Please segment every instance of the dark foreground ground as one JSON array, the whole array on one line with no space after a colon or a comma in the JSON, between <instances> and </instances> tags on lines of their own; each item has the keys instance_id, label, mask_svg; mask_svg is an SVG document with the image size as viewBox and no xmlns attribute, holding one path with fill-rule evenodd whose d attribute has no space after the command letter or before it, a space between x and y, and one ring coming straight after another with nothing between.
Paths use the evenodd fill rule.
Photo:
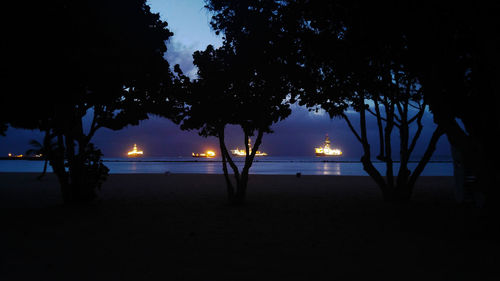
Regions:
<instances>
[{"instance_id":1,"label":"dark foreground ground","mask_svg":"<svg viewBox=\"0 0 500 281\"><path fill-rule=\"evenodd\" d=\"M368 177L328 176L251 176L247 206L235 208L226 205L223 177L218 175L112 175L103 187L100 202L91 205L67 207L60 205L60 195L55 177L51 174L41 182L35 180L36 174L0 174L0 280L267 280L500 280L498 237L493 230L499 222L492 222L476 208L456 205L453 200L452 177L425 177L420 180L413 202L405 207L389 205L383 202L376 187Z\"/></svg>"}]
</instances>

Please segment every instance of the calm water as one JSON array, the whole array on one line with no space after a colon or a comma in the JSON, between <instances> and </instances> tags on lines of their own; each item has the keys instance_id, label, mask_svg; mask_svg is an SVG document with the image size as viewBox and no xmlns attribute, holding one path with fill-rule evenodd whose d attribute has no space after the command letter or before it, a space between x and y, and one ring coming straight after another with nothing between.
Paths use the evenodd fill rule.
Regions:
<instances>
[{"instance_id":1,"label":"calm water","mask_svg":"<svg viewBox=\"0 0 500 281\"><path fill-rule=\"evenodd\" d=\"M278 174L282 175L293 174L300 172L304 175L367 175L360 162L353 159L306 157L277 157L270 156L263 158L257 158L250 170L250 174ZM164 172L180 173L222 174L222 164L219 158L209 159L186 157L155 157L130 160L126 158L104 158L105 164L110 170L110 173L166 173ZM0 160L0 172L41 172L43 168L43 161L17 160ZM453 166L451 161L441 161L439 162L432 162L428 164L422 174L425 176L453 176ZM374 166L385 175L385 163L375 162ZM244 164L242 159L237 159L237 165L241 168ZM414 169L418 163L410 163L409 168ZM399 164L395 162L395 171L397 171ZM49 166L48 171L52 171Z\"/></svg>"}]
</instances>

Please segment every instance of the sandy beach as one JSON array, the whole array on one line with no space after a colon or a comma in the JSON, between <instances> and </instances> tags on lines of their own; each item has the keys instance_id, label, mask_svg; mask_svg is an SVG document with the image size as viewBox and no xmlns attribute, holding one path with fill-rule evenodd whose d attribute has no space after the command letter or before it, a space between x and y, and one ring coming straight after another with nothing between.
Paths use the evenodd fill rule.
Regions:
<instances>
[{"instance_id":1,"label":"sandy beach","mask_svg":"<svg viewBox=\"0 0 500 281\"><path fill-rule=\"evenodd\" d=\"M55 176L50 174L40 182L35 179L38 174L24 173L0 173L0 280L372 280L500 280L496 265L499 259L498 237L493 234L485 216L477 208L456 205L453 195L453 179L449 177L422 177L417 184L414 199L408 206L395 206L383 202L379 190L369 177L355 176L280 176L252 175L249 182L248 203L242 207L227 206L223 176L195 174L113 174L103 186L99 201L89 205L68 207L61 204L59 189Z\"/></svg>"}]
</instances>

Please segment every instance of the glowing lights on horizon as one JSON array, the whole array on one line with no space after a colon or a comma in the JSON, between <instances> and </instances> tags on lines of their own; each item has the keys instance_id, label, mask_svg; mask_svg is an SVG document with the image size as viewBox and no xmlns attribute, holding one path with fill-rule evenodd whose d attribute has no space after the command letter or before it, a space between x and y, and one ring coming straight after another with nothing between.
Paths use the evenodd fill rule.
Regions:
<instances>
[{"instance_id":1,"label":"glowing lights on horizon","mask_svg":"<svg viewBox=\"0 0 500 281\"><path fill-rule=\"evenodd\" d=\"M232 154L232 155L237 156L246 156L246 152L245 150L241 150L237 148L237 149L230 150ZM268 154L266 152L256 151L255 156L267 156ZM249 151L250 155L252 153L252 149L250 148L249 147Z\"/></svg>"},{"instance_id":2,"label":"glowing lights on horizon","mask_svg":"<svg viewBox=\"0 0 500 281\"><path fill-rule=\"evenodd\" d=\"M212 158L216 156L215 152L211 150L207 150L209 151L206 151L206 153L194 153L193 151L192 156L195 157L199 157Z\"/></svg>"},{"instance_id":3,"label":"glowing lights on horizon","mask_svg":"<svg viewBox=\"0 0 500 281\"><path fill-rule=\"evenodd\" d=\"M231 150L230 151L233 156L246 156L246 152L245 150L241 150L238 148ZM255 156L267 156L268 154L264 152L258 151L256 151L255 154ZM252 153L251 140L252 139L248 138L248 143L249 151L250 155Z\"/></svg>"},{"instance_id":4,"label":"glowing lights on horizon","mask_svg":"<svg viewBox=\"0 0 500 281\"><path fill-rule=\"evenodd\" d=\"M334 149L330 148L330 141L328 135L326 135L325 141L323 146L321 147L317 147L315 148L315 152L316 156L340 156L342 155L342 151L339 149Z\"/></svg>"},{"instance_id":5,"label":"glowing lights on horizon","mask_svg":"<svg viewBox=\"0 0 500 281\"><path fill-rule=\"evenodd\" d=\"M330 141L327 133L324 144L325 145L315 148L315 152L316 156L340 156L344 153L340 149L336 148L330 148ZM133 149L127 152L127 157L141 157L145 154L142 150L138 150L137 145L138 144L134 144ZM212 150L208 150L203 153L197 153L193 152L191 157L197 157L212 158L216 157L216 153ZM237 148L230 151L233 156L246 156L246 151L242 149ZM254 156L268 156L267 152L256 151ZM250 155L252 153L252 149L250 139L248 141L249 151ZM23 155L14 155L10 153L7 155L10 157L23 157ZM39 154L34 157L40 157L43 155Z\"/></svg>"},{"instance_id":6,"label":"glowing lights on horizon","mask_svg":"<svg viewBox=\"0 0 500 281\"><path fill-rule=\"evenodd\" d=\"M323 154L326 156L338 156L342 155L342 151L339 149L331 149L327 147L318 147L320 148L315 148L315 153L318 154Z\"/></svg>"},{"instance_id":7,"label":"glowing lights on horizon","mask_svg":"<svg viewBox=\"0 0 500 281\"><path fill-rule=\"evenodd\" d=\"M22 158L25 156L22 154L17 155L10 153L8 153L8 157L15 158Z\"/></svg>"},{"instance_id":8,"label":"glowing lights on horizon","mask_svg":"<svg viewBox=\"0 0 500 281\"><path fill-rule=\"evenodd\" d=\"M134 144L133 150L129 151L127 154L128 157L139 157L143 156L143 151L139 151L136 144Z\"/></svg>"}]
</instances>

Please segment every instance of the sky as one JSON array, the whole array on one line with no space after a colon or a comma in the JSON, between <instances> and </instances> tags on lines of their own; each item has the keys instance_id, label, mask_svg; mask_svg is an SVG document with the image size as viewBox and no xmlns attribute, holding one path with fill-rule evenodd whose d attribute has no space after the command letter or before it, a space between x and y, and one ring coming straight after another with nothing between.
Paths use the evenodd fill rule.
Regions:
<instances>
[{"instance_id":1,"label":"sky","mask_svg":"<svg viewBox=\"0 0 500 281\"><path fill-rule=\"evenodd\" d=\"M343 120L337 119L330 119L327 114L310 112L305 108L294 105L292 113L287 119L273 126L274 133L265 135L260 150L265 151L270 155L283 156L314 156L314 146L320 146L325 139L325 134L329 134L333 147L341 148L345 157L358 160L362 153L361 146ZM203 138L194 131L181 131L178 126L166 119L152 116L150 119L142 121L138 126L130 126L118 131L114 131L107 129L99 129L92 141L104 153L104 157L122 157L135 143L144 151L146 156L188 156L193 152L202 152L208 149L212 149L218 152L218 141L215 137ZM171 65L179 64L184 72L194 78L196 70L192 63L192 53L197 50L203 50L208 45L221 46L221 39L210 27L210 14L204 7L204 0L149 0L148 3L154 12L160 13L162 20L168 21L169 29L175 34L167 43L168 50L165 57ZM0 137L0 156L5 156L9 153L22 154L30 148L29 141L33 139L41 141L42 137L41 132L8 128L6 137ZM421 156L435 127L430 113L425 115L423 120L424 130L414 156ZM243 149L243 136L239 127L228 127L226 142L230 149L238 147ZM443 136L439 141L435 154L435 159L444 159L449 158L450 152L448 141ZM370 120L368 133L372 144L373 155L378 147L377 138L377 128L374 120ZM358 120L356 113L349 113L354 123ZM393 136L395 148L398 144L398 136L396 132Z\"/></svg>"}]
</instances>

